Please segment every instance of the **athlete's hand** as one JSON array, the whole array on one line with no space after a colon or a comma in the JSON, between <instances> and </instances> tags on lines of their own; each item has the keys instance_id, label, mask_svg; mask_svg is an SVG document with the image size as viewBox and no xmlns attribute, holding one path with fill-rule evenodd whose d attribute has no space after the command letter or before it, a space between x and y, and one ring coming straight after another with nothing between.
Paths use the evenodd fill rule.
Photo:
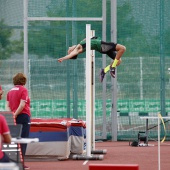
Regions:
<instances>
[{"instance_id":1,"label":"athlete's hand","mask_svg":"<svg viewBox=\"0 0 170 170\"><path fill-rule=\"evenodd\" d=\"M14 118L17 118L18 115L15 113L13 114Z\"/></svg>"},{"instance_id":2,"label":"athlete's hand","mask_svg":"<svg viewBox=\"0 0 170 170\"><path fill-rule=\"evenodd\" d=\"M58 62L62 62L63 60L63 58L59 58L58 61Z\"/></svg>"}]
</instances>

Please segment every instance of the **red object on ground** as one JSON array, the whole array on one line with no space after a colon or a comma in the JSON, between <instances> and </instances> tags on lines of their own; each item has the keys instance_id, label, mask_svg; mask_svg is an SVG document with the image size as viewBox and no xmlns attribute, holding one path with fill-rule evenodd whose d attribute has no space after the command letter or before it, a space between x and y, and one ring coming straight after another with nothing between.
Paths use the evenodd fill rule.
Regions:
<instances>
[{"instance_id":1,"label":"red object on ground","mask_svg":"<svg viewBox=\"0 0 170 170\"><path fill-rule=\"evenodd\" d=\"M89 166L89 170L139 170L139 166L136 164L90 164Z\"/></svg>"}]
</instances>

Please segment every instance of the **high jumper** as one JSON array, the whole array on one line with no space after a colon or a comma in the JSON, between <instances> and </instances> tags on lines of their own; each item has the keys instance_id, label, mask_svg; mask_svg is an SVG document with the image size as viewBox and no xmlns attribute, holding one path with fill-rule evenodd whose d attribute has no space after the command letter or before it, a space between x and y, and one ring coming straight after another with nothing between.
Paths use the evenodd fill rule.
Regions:
<instances>
[{"instance_id":1,"label":"high jumper","mask_svg":"<svg viewBox=\"0 0 170 170\"><path fill-rule=\"evenodd\" d=\"M120 65L122 61L121 58L125 51L126 51L126 47L123 45L112 42L107 42L103 41L98 37L92 37L91 40L91 50L94 50L99 52L102 54L107 54L112 60L113 58L113 62L111 62L111 64L107 66L103 69L101 69L100 76L100 81L102 82L106 74L109 70L112 77L115 78L115 74L116 66ZM83 39L79 44L75 45L74 45L68 49L68 55L65 56L58 59L58 62L61 62L65 60L72 59L77 59L78 54L82 53L86 51L86 39Z\"/></svg>"}]
</instances>

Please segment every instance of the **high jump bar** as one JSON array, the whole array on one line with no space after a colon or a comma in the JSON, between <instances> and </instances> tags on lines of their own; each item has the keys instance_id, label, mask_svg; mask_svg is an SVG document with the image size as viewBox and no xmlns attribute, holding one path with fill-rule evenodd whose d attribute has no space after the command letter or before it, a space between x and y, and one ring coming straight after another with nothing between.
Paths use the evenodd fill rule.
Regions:
<instances>
[{"instance_id":1,"label":"high jump bar","mask_svg":"<svg viewBox=\"0 0 170 170\"><path fill-rule=\"evenodd\" d=\"M159 118L160 120L160 117L159 116L155 117L143 116L139 118L142 119L158 119ZM170 117L161 117L161 118L166 119L170 119Z\"/></svg>"},{"instance_id":2,"label":"high jump bar","mask_svg":"<svg viewBox=\"0 0 170 170\"><path fill-rule=\"evenodd\" d=\"M99 17L27 17L27 20L30 21L103 21L103 18L101 17L97 18Z\"/></svg>"}]
</instances>

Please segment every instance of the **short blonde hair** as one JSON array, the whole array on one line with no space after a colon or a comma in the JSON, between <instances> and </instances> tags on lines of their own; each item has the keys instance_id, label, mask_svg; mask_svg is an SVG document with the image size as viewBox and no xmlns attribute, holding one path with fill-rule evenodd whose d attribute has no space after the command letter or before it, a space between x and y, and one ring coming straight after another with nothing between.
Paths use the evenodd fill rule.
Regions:
<instances>
[{"instance_id":1,"label":"short blonde hair","mask_svg":"<svg viewBox=\"0 0 170 170\"><path fill-rule=\"evenodd\" d=\"M16 85L25 85L27 80L26 75L22 73L16 73L18 74L14 75L13 80L13 84Z\"/></svg>"}]
</instances>

